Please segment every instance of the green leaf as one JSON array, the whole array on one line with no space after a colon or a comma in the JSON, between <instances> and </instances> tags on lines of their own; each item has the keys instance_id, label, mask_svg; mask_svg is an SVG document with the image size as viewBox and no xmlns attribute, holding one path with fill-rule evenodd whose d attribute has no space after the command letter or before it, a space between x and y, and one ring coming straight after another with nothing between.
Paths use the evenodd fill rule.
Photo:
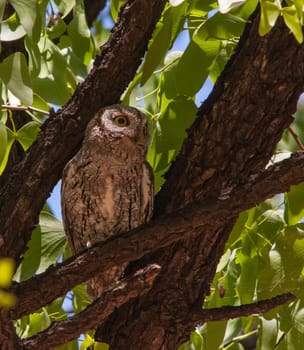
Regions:
<instances>
[{"instance_id":1,"label":"green leaf","mask_svg":"<svg viewBox=\"0 0 304 350\"><path fill-rule=\"evenodd\" d=\"M144 63L143 68L141 82L142 85L147 81L153 72L161 62L176 36L185 20L186 13L189 5L185 2L182 6L176 7L169 7L165 12L161 20L158 24L155 31L152 39L150 43Z\"/></svg>"},{"instance_id":2,"label":"green leaf","mask_svg":"<svg viewBox=\"0 0 304 350\"><path fill-rule=\"evenodd\" d=\"M18 268L16 273L14 279L20 282L28 279L34 276L39 267L41 259L41 233L39 225L38 225L33 232L30 240L27 245L28 249L24 254L22 264Z\"/></svg>"},{"instance_id":3,"label":"green leaf","mask_svg":"<svg viewBox=\"0 0 304 350\"><path fill-rule=\"evenodd\" d=\"M36 42L39 40L41 27L41 22L40 13L38 8L38 4L37 0L9 0L10 4L14 7L20 19L20 21L24 29L27 34L32 40Z\"/></svg>"},{"instance_id":4,"label":"green leaf","mask_svg":"<svg viewBox=\"0 0 304 350\"><path fill-rule=\"evenodd\" d=\"M12 131L8 128L6 128L7 136L7 141L4 155L2 159L2 162L0 162L0 175L2 174L5 169L6 166L8 161L10 151L13 144L15 140L15 137ZM1 121L0 123L1 125Z\"/></svg>"},{"instance_id":5,"label":"green leaf","mask_svg":"<svg viewBox=\"0 0 304 350\"><path fill-rule=\"evenodd\" d=\"M73 306L76 313L79 313L91 303L91 301L86 292L86 288L85 284L81 284L73 288L73 295L74 293L73 300Z\"/></svg>"},{"instance_id":6,"label":"green leaf","mask_svg":"<svg viewBox=\"0 0 304 350\"><path fill-rule=\"evenodd\" d=\"M6 153L7 143L7 134L6 127L0 120L0 165L1 165L4 159Z\"/></svg>"},{"instance_id":7,"label":"green leaf","mask_svg":"<svg viewBox=\"0 0 304 350\"><path fill-rule=\"evenodd\" d=\"M3 20L0 24L0 40L3 41L12 41L17 40L25 36L26 33L24 29L21 25L16 15L16 13L14 13L14 14L4 21Z\"/></svg>"},{"instance_id":8,"label":"green leaf","mask_svg":"<svg viewBox=\"0 0 304 350\"><path fill-rule=\"evenodd\" d=\"M191 332L190 336L190 340L192 344L193 345L195 350L198 349L202 349L203 344L203 340L202 336L198 330Z\"/></svg>"},{"instance_id":9,"label":"green leaf","mask_svg":"<svg viewBox=\"0 0 304 350\"><path fill-rule=\"evenodd\" d=\"M63 105L71 95L72 91L68 88L66 79L67 63L65 59L58 48L52 41L47 38L43 38L38 42L41 58L41 69L38 77L33 78L33 87L36 94L49 103L53 103L57 105Z\"/></svg>"},{"instance_id":10,"label":"green leaf","mask_svg":"<svg viewBox=\"0 0 304 350\"><path fill-rule=\"evenodd\" d=\"M170 22L171 18L168 18L157 32L155 36L151 42L146 55L143 67L143 71L141 81L141 85L144 85L154 71L160 63L168 49L169 45L171 41L171 33L172 23Z\"/></svg>"},{"instance_id":11,"label":"green leaf","mask_svg":"<svg viewBox=\"0 0 304 350\"><path fill-rule=\"evenodd\" d=\"M76 1L74 0L54 0L55 3L58 9L62 15L62 19L63 18L68 14L69 14L75 5Z\"/></svg>"},{"instance_id":12,"label":"green leaf","mask_svg":"<svg viewBox=\"0 0 304 350\"><path fill-rule=\"evenodd\" d=\"M208 76L210 68L219 51L220 45L220 41L210 40L205 42L201 42L199 46L195 41L191 41L180 60L177 69L177 89L180 94L188 96L194 96L197 91L201 88L205 81Z\"/></svg>"},{"instance_id":13,"label":"green leaf","mask_svg":"<svg viewBox=\"0 0 304 350\"><path fill-rule=\"evenodd\" d=\"M62 223L53 216L51 214L42 212L40 216L40 220L39 223L42 235L41 236L41 262L37 273L41 273L45 271L50 265L56 264L59 258L64 253L65 247L67 243L65 234Z\"/></svg>"},{"instance_id":14,"label":"green leaf","mask_svg":"<svg viewBox=\"0 0 304 350\"><path fill-rule=\"evenodd\" d=\"M28 244L28 249L24 255L22 264L20 265L16 274L15 279L21 281L29 278L36 274L44 272L48 267L57 263L60 256L62 256L66 246L66 239L62 224L62 223L49 213L42 211L40 215L39 226L33 231L31 239Z\"/></svg>"},{"instance_id":15,"label":"green leaf","mask_svg":"<svg viewBox=\"0 0 304 350\"><path fill-rule=\"evenodd\" d=\"M29 319L29 326L27 330L23 336L23 337L27 338L32 336L37 333L42 331L50 326L51 322L51 320L48 314L44 308L43 311L39 313L36 313L30 314Z\"/></svg>"},{"instance_id":16,"label":"green leaf","mask_svg":"<svg viewBox=\"0 0 304 350\"><path fill-rule=\"evenodd\" d=\"M73 19L69 24L67 28L73 51L80 59L85 65L90 64L93 57L95 53L95 49L94 45L89 28L88 28L86 20L86 16L84 10L83 2L80 0L76 0L76 5L73 10Z\"/></svg>"},{"instance_id":17,"label":"green leaf","mask_svg":"<svg viewBox=\"0 0 304 350\"><path fill-rule=\"evenodd\" d=\"M298 332L301 332L299 333L304 334L304 308L300 308L298 312L296 314L294 318L294 325Z\"/></svg>"},{"instance_id":18,"label":"green leaf","mask_svg":"<svg viewBox=\"0 0 304 350\"><path fill-rule=\"evenodd\" d=\"M169 3L173 6L178 6L184 2L186 0L169 0Z\"/></svg>"},{"instance_id":19,"label":"green leaf","mask_svg":"<svg viewBox=\"0 0 304 350\"><path fill-rule=\"evenodd\" d=\"M285 195L285 205L284 218L286 222L290 225L294 225L300 221L304 216L304 183L302 183L296 186L291 186L291 187L290 191L286 194Z\"/></svg>"},{"instance_id":20,"label":"green leaf","mask_svg":"<svg viewBox=\"0 0 304 350\"><path fill-rule=\"evenodd\" d=\"M296 8L294 6L290 6L288 7L284 7L282 10L283 18L285 23L294 35L296 39L300 44L303 42L303 38L302 27Z\"/></svg>"},{"instance_id":21,"label":"green leaf","mask_svg":"<svg viewBox=\"0 0 304 350\"><path fill-rule=\"evenodd\" d=\"M206 327L206 331L204 334L204 338L206 346L206 349L219 349L222 342L224 338L225 333L227 324L227 321L219 321L215 322L208 322Z\"/></svg>"},{"instance_id":22,"label":"green leaf","mask_svg":"<svg viewBox=\"0 0 304 350\"><path fill-rule=\"evenodd\" d=\"M242 34L244 27L246 23L242 18L229 14L223 14L218 12L210 18L197 29L194 36L193 35L193 40L199 45L203 43L210 38L214 38L222 40L226 40L238 37Z\"/></svg>"},{"instance_id":23,"label":"green leaf","mask_svg":"<svg viewBox=\"0 0 304 350\"><path fill-rule=\"evenodd\" d=\"M65 32L67 27L65 22L64 21L61 17L58 17L56 23L56 24L51 27L47 28L47 34L49 38L53 40L54 39L59 38Z\"/></svg>"},{"instance_id":24,"label":"green leaf","mask_svg":"<svg viewBox=\"0 0 304 350\"><path fill-rule=\"evenodd\" d=\"M262 36L268 33L272 28L275 24L277 19L280 14L281 9L278 5L270 1L265 0L261 0L260 2L261 6L261 17L259 25L259 34Z\"/></svg>"},{"instance_id":25,"label":"green leaf","mask_svg":"<svg viewBox=\"0 0 304 350\"><path fill-rule=\"evenodd\" d=\"M248 0L218 0L219 6L219 8L220 12L225 13L229 12L232 9L236 7L240 6L246 2Z\"/></svg>"},{"instance_id":26,"label":"green leaf","mask_svg":"<svg viewBox=\"0 0 304 350\"><path fill-rule=\"evenodd\" d=\"M282 258L280 254L276 249L272 249L269 253L263 260L261 263L261 271L258 280L257 292L258 294L258 299L266 299L276 294L279 294L283 292L283 287L285 280L285 275L282 262Z\"/></svg>"},{"instance_id":27,"label":"green leaf","mask_svg":"<svg viewBox=\"0 0 304 350\"><path fill-rule=\"evenodd\" d=\"M175 51L167 55L165 59L165 67L161 76L161 90L162 94L160 98L162 109L165 108L170 101L178 96L176 81L177 68L179 60L183 53L180 51Z\"/></svg>"},{"instance_id":28,"label":"green leaf","mask_svg":"<svg viewBox=\"0 0 304 350\"><path fill-rule=\"evenodd\" d=\"M252 257L245 254L239 252L237 256L236 262L240 264L241 268L241 272L240 276L237 281L236 287L238 292L241 303L244 304L252 303L255 293L255 288L257 280L258 268L258 258L256 255Z\"/></svg>"},{"instance_id":29,"label":"green leaf","mask_svg":"<svg viewBox=\"0 0 304 350\"><path fill-rule=\"evenodd\" d=\"M38 76L41 68L41 55L37 44L32 41L29 37L26 37L24 41L25 47L28 54L29 60L29 70L31 77L35 77Z\"/></svg>"},{"instance_id":30,"label":"green leaf","mask_svg":"<svg viewBox=\"0 0 304 350\"><path fill-rule=\"evenodd\" d=\"M260 323L260 327L258 327L259 335L258 341L257 350L271 350L275 349L278 331L278 323L276 319L271 320L267 320L262 317L259 318Z\"/></svg>"},{"instance_id":31,"label":"green leaf","mask_svg":"<svg viewBox=\"0 0 304 350\"><path fill-rule=\"evenodd\" d=\"M117 20L119 11L121 6L123 5L124 1L125 0L112 0L110 1L111 3L111 7L110 9L111 15L114 21L116 21Z\"/></svg>"},{"instance_id":32,"label":"green leaf","mask_svg":"<svg viewBox=\"0 0 304 350\"><path fill-rule=\"evenodd\" d=\"M33 92L31 87L31 83L29 75L25 55L19 52L16 52L8 57L0 63L0 77L7 86L10 91L19 99L26 105L31 105L33 100Z\"/></svg>"},{"instance_id":33,"label":"green leaf","mask_svg":"<svg viewBox=\"0 0 304 350\"><path fill-rule=\"evenodd\" d=\"M36 122L33 121L26 124L17 131L17 139L21 145L24 150L27 151L27 150L36 139L37 135L40 130L40 124Z\"/></svg>"}]
</instances>

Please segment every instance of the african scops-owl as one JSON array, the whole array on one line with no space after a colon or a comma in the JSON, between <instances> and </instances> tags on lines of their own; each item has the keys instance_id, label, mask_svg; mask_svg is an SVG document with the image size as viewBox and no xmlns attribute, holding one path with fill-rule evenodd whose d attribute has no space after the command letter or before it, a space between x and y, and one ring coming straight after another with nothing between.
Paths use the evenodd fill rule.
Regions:
<instances>
[{"instance_id":1,"label":"african scops-owl","mask_svg":"<svg viewBox=\"0 0 304 350\"><path fill-rule=\"evenodd\" d=\"M94 243L100 241L104 241L116 234L129 231L150 220L153 208L153 179L152 170L146 159L146 155L149 141L147 119L141 112L134 108L120 105L113 105L99 111L88 124L82 146L79 151L69 162L66 166L63 173L61 194L63 222L66 234L73 253L77 253ZM88 282L88 292L94 299L102 294L103 286L108 283L101 280L98 275ZM113 274L117 280L123 271L121 265L109 273L109 279L114 283Z\"/></svg>"}]
</instances>

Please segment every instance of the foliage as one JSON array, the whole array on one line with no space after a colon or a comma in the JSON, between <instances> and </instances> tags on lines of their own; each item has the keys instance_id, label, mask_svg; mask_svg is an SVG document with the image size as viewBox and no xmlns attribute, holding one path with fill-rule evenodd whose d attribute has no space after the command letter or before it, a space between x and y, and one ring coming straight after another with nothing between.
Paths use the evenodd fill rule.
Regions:
<instances>
[{"instance_id":1,"label":"foliage","mask_svg":"<svg viewBox=\"0 0 304 350\"><path fill-rule=\"evenodd\" d=\"M242 349L242 341L253 334L259 334L257 349L272 349L277 343L277 349L294 348L304 342L303 315L303 284L304 250L303 242L304 186L299 184L287 194L278 196L240 215L227 244L226 251L217 269L212 288L212 292L205 303L205 307L219 307L223 305L240 305L271 297L291 289L299 297L299 301L278 308L266 314L220 322L208 323L198 327L191 335L188 343L182 345L179 349ZM258 4L258 0L222 0L218 3L214 0L171 0L166 7L154 33L142 65L122 97L123 103L133 105L143 109L149 117L151 130L151 142L148 159L154 169L156 191L163 183L163 176L176 156L186 135L186 129L192 124L196 114L196 102L203 86L209 81L213 83L217 80L234 49L249 17ZM83 0L26 1L8 0L15 11L9 18L3 19L5 0L0 4L0 38L3 43L21 38L25 51L11 54L0 63L0 102L3 107L0 116L0 174L4 171L13 143L19 143L25 152L35 140L41 125L50 106L62 106L73 93L78 83L84 80L91 68L100 45L109 34L108 28L104 27L102 20L96 21L90 31L86 23ZM21 281L29 278L70 255L61 224L46 207L40 216L40 222L33 232L22 264L18 269L14 279ZM89 302L83 286L78 286L66 296L58 299L53 304L17 321L16 326L19 336L28 337L45 328L54 320L63 319L87 306ZM261 8L260 35L268 34L280 15L298 41L302 43L303 1L260 0L259 4ZM18 129L10 106L30 106L42 111L25 110L31 120ZM297 146L287 130L278 146L277 160L280 155L294 150ZM2 269L11 269L11 263L0 260L0 287L7 287L11 279L10 272L2 272ZM88 333L80 346L81 350L90 345L97 349L106 349L108 345L94 342ZM116 20L122 1L112 0L107 15ZM175 49L181 33L186 37L187 45L184 52ZM304 130L299 113L293 126L296 131ZM61 347L61 349L78 349L77 341ZM71 11L74 18L70 21L65 20ZM13 299L9 299L5 306L13 304ZM0 301L3 307L4 299L0 293Z\"/></svg>"}]
</instances>

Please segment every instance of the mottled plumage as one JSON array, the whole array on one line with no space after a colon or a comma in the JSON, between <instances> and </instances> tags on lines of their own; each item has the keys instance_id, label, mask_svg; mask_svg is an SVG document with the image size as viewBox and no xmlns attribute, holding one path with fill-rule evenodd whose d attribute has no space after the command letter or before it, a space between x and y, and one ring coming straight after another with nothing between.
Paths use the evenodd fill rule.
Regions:
<instances>
[{"instance_id":1,"label":"mottled plumage","mask_svg":"<svg viewBox=\"0 0 304 350\"><path fill-rule=\"evenodd\" d=\"M153 180L152 171L146 160L146 156L148 144L148 132L146 116L134 108L118 105L114 105L99 111L88 124L82 146L78 153L71 159L64 169L62 180L62 212L65 231L70 245L74 254L96 242L103 241L116 234L127 231L147 222L151 218L153 207ZM100 295L104 285L110 283L97 277L90 281L88 291L94 298ZM125 268L121 266L109 271L107 280L111 281L118 279Z\"/></svg>"}]
</instances>

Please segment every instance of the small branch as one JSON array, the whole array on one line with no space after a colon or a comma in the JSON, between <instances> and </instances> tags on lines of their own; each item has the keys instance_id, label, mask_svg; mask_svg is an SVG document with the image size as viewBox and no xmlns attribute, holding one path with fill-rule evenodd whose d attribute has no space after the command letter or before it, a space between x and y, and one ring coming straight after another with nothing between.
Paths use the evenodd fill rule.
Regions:
<instances>
[{"instance_id":1,"label":"small branch","mask_svg":"<svg viewBox=\"0 0 304 350\"><path fill-rule=\"evenodd\" d=\"M40 113L46 115L50 116L50 112L48 111L43 110L30 106L21 106L5 105L1 105L1 108L4 109L10 110L23 111L28 111Z\"/></svg>"},{"instance_id":2,"label":"small branch","mask_svg":"<svg viewBox=\"0 0 304 350\"><path fill-rule=\"evenodd\" d=\"M288 191L290 187L304 181L304 153L294 153L291 157L273 165L262 172L250 178L248 183L237 186L227 191L219 198L212 201L189 205L183 209L158 218L132 231L116 236L104 243L97 243L92 247L56 266L51 267L43 273L14 286L11 291L17 296L18 303L12 311L12 318L17 319L51 302L58 297L63 295L76 285L86 281L97 274L105 273L115 265L119 265L134 261L160 248L166 247L179 240L194 237L200 232L211 228L215 231L228 218L236 217L242 211L250 208L262 201L276 194ZM100 266L103 266L103 271L100 271ZM52 288L55 283L57 288Z\"/></svg>"},{"instance_id":3,"label":"small branch","mask_svg":"<svg viewBox=\"0 0 304 350\"><path fill-rule=\"evenodd\" d=\"M287 294L282 294L269 299L262 300L255 303L242 305L238 306L225 306L217 308L205 309L198 311L190 312L194 324L202 323L210 321L215 321L226 320L239 317L252 315L257 314L265 313L278 306L289 303L297 299L292 293L285 293Z\"/></svg>"},{"instance_id":4,"label":"small branch","mask_svg":"<svg viewBox=\"0 0 304 350\"><path fill-rule=\"evenodd\" d=\"M293 130L291 126L289 126L288 129L291 134L293 137L298 146L301 151L304 151L304 146L301 141L299 137L295 131Z\"/></svg>"},{"instance_id":5,"label":"small branch","mask_svg":"<svg viewBox=\"0 0 304 350\"><path fill-rule=\"evenodd\" d=\"M129 300L140 296L148 292L151 288L155 279L160 271L160 266L155 265L149 265L143 269L136 272L133 276L121 281L118 285L105 291L102 297L97 299L84 310L78 314L70 318L63 321L56 321L52 323L50 327L34 336L22 342L22 349L29 350L37 349L42 350L48 350L69 342L79 337L79 335L92 329L99 324L112 313L115 308L117 308Z\"/></svg>"}]
</instances>

